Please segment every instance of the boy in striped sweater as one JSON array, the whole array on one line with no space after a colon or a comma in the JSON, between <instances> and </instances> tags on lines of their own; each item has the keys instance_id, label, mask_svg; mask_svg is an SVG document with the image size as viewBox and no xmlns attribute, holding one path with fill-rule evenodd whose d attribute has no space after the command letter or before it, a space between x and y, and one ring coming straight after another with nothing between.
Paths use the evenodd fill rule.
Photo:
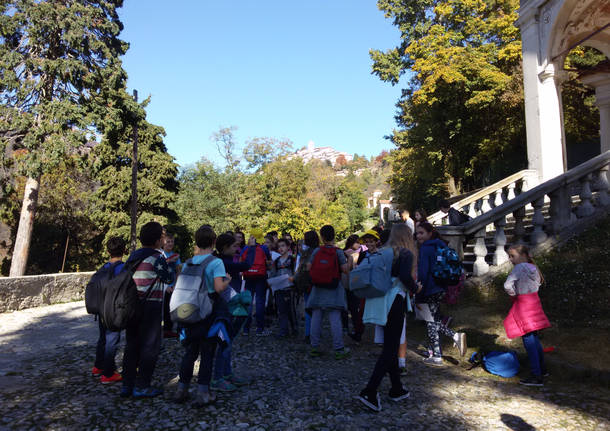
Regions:
<instances>
[{"instance_id":1,"label":"boy in striped sweater","mask_svg":"<svg viewBox=\"0 0 610 431\"><path fill-rule=\"evenodd\" d=\"M126 263L139 262L133 277L141 304L141 312L138 319L130 322L126 330L126 344L123 362L123 386L120 395L124 397L133 396L138 398L158 396L162 393L161 389L151 387L151 380L159 353L161 342L161 325L164 284L174 283L175 275L170 269L162 253L158 250L163 243L163 228L158 222L149 222L140 229L140 239L142 247L131 254Z\"/></svg>"}]
</instances>

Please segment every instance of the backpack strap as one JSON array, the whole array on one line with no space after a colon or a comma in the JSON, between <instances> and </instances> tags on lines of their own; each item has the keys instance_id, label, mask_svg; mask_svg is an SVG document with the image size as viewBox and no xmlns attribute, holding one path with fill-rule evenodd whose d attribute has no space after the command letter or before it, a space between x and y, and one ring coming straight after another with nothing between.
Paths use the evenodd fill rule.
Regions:
<instances>
[{"instance_id":1,"label":"backpack strap","mask_svg":"<svg viewBox=\"0 0 610 431\"><path fill-rule=\"evenodd\" d=\"M206 284L205 273L206 270L208 265L215 259L217 259L218 258L212 255L210 255L204 259L200 264L197 264L201 267L202 281L199 290L201 291L202 287ZM190 263L192 264L192 259L190 259Z\"/></svg>"}]
</instances>

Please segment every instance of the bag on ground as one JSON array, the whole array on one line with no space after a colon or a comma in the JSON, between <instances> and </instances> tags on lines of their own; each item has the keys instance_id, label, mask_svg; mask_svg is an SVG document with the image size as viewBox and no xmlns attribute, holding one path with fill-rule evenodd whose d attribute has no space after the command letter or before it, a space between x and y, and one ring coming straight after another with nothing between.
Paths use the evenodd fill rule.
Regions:
<instances>
[{"instance_id":1,"label":"bag on ground","mask_svg":"<svg viewBox=\"0 0 610 431\"><path fill-rule=\"evenodd\" d=\"M331 247L323 246L318 248L313 259L309 273L311 278L311 283L317 287L329 289L333 289L338 286L340 279L340 274L339 265L336 247Z\"/></svg>"},{"instance_id":2,"label":"bag on ground","mask_svg":"<svg viewBox=\"0 0 610 431\"><path fill-rule=\"evenodd\" d=\"M185 324L190 324L198 322L208 317L212 313L213 304L208 294L208 290L205 281L205 271L209 263L217 258L213 256L208 256L201 264L193 264L192 259L186 261L178 278L170 300L169 308L172 321Z\"/></svg>"},{"instance_id":3,"label":"bag on ground","mask_svg":"<svg viewBox=\"0 0 610 431\"><path fill-rule=\"evenodd\" d=\"M439 284L445 286L457 285L463 272L463 267L457 252L451 248L438 246L436 250L435 262L432 268L432 275L435 281Z\"/></svg>"},{"instance_id":4,"label":"bag on ground","mask_svg":"<svg viewBox=\"0 0 610 431\"><path fill-rule=\"evenodd\" d=\"M516 351L510 350L508 351L493 351L483 354L477 352L473 353L469 361L473 364L471 369L481 364L485 370L492 374L507 378L511 378L518 374L520 366Z\"/></svg>"},{"instance_id":5,"label":"bag on ground","mask_svg":"<svg viewBox=\"0 0 610 431\"><path fill-rule=\"evenodd\" d=\"M102 313L105 292L108 281L113 277L116 266L123 262L116 262L112 264L106 264L96 272L93 275L86 286L85 291L85 304L87 313L97 315Z\"/></svg>"},{"instance_id":6,"label":"bag on ground","mask_svg":"<svg viewBox=\"0 0 610 431\"><path fill-rule=\"evenodd\" d=\"M349 275L349 286L354 295L360 298L372 298L384 296L390 289L392 285L390 270L386 266L385 262L381 253L373 253L366 256L357 267L352 270Z\"/></svg>"},{"instance_id":7,"label":"bag on ground","mask_svg":"<svg viewBox=\"0 0 610 431\"><path fill-rule=\"evenodd\" d=\"M142 260L126 263L123 268L123 270L109 280L106 284L103 307L101 315L103 321L106 327L112 331L119 331L125 329L130 321L137 317L140 307L140 300L138 296L137 288L133 278L135 272ZM148 296L157 280L155 279L148 289L146 296Z\"/></svg>"}]
</instances>

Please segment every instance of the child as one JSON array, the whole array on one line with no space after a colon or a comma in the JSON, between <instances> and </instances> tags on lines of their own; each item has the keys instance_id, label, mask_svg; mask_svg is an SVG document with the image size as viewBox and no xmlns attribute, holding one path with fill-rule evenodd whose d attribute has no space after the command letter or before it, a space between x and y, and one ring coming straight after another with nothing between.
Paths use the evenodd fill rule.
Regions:
<instances>
[{"instance_id":1,"label":"child","mask_svg":"<svg viewBox=\"0 0 610 431\"><path fill-rule=\"evenodd\" d=\"M289 275L289 286L280 288L274 292L279 318L280 331L279 336L284 337L288 336L289 332L288 326L290 325L290 331L293 336L298 335L297 327L295 303L293 292L293 287L295 264L294 258L291 252L289 241L283 238L278 240L278 251L281 255L274 260L272 277L278 277L284 275Z\"/></svg>"},{"instance_id":2,"label":"child","mask_svg":"<svg viewBox=\"0 0 610 431\"><path fill-rule=\"evenodd\" d=\"M161 327L163 294L163 284L173 284L174 276L170 270L164 257L158 250L163 242L163 228L158 222L149 222L142 226L140 233L141 248L132 253L129 257L126 264L138 262L133 278L137 288L137 293L141 303L141 312L138 319L129 323L126 329L126 344L123 361L123 384L121 392L122 397L148 398L162 394L162 389L151 387L151 380L158 357L161 344Z\"/></svg>"},{"instance_id":3,"label":"child","mask_svg":"<svg viewBox=\"0 0 610 431\"><path fill-rule=\"evenodd\" d=\"M540 285L544 282L541 273L530 257L529 250L525 245L514 245L509 248L509 259L514 266L504 285L504 289L513 299L513 304L508 315L504 321L504 325L508 338L515 338L521 336L530 361L531 374L529 378L520 380L520 384L528 386L543 386L543 377L546 373L543 351L538 337L537 331L551 326L542 308L538 292Z\"/></svg>"},{"instance_id":4,"label":"child","mask_svg":"<svg viewBox=\"0 0 610 431\"><path fill-rule=\"evenodd\" d=\"M102 375L100 380L102 384L108 384L121 381L122 377L116 370L115 355L120 339L120 331L111 331L107 329L103 323L102 319L98 316L99 328L99 336L97 344L95 364L92 370L92 374L96 377ZM108 240L107 246L107 250L110 256L110 260L102 266L98 272L104 271L112 271L112 275L116 275L122 270L123 266L122 258L125 253L126 243L121 237L113 237Z\"/></svg>"},{"instance_id":5,"label":"child","mask_svg":"<svg viewBox=\"0 0 610 431\"><path fill-rule=\"evenodd\" d=\"M300 253L297 258L295 277L295 286L299 294L302 293L305 307L312 289L308 266L311 261L312 254L319 246L319 238L317 232L312 230L305 232L303 241ZM310 344L311 323L311 315L310 311L305 310L305 336L304 341L306 344Z\"/></svg>"},{"instance_id":6,"label":"child","mask_svg":"<svg viewBox=\"0 0 610 431\"><path fill-rule=\"evenodd\" d=\"M344 347L341 319L341 311L347 310L345 290L339 281L341 272L347 272L347 260L343 251L334 246L335 231L331 225L325 225L320 230L320 236L323 242L322 246L317 248L312 254L308 267L312 280L312 289L305 308L311 311L312 316L311 325L311 347L310 356L317 357L321 355L319 348L321 333L321 323L324 312L328 312L336 359L342 359L348 356L350 350ZM315 280L321 275L321 269L326 263L326 256L331 256L330 259L337 259L334 263L336 271L332 285L317 284Z\"/></svg>"},{"instance_id":7,"label":"child","mask_svg":"<svg viewBox=\"0 0 610 431\"><path fill-rule=\"evenodd\" d=\"M173 234L166 232L162 252L165 257L169 267L176 277L179 275L180 265L181 267L180 255L172 250L175 244L175 239ZM171 319L169 308L169 304L175 284L175 282L169 285L166 285L164 297L164 306L163 313L164 321L163 325L164 331L164 338L177 338L177 333L173 331L173 323Z\"/></svg>"},{"instance_id":8,"label":"child","mask_svg":"<svg viewBox=\"0 0 610 431\"><path fill-rule=\"evenodd\" d=\"M209 295L214 295L214 310L211 315L202 321L187 325L183 325L182 331L184 335L183 344L186 350L182 360L180 368L178 388L174 400L178 402L183 402L188 398L190 381L192 380L194 363L201 354L198 378L198 387L197 396L194 403L197 406L205 406L217 400L214 394L210 392L210 384L214 355L216 348L216 341L208 338L208 331L215 318L217 308L226 304L219 295L223 293L230 283L231 277L226 272L222 259L214 258L206 267L204 281ZM194 264L200 264L213 253L216 240L216 234L211 228L203 226L196 231L195 238L198 249L197 254L190 260Z\"/></svg>"}]
</instances>

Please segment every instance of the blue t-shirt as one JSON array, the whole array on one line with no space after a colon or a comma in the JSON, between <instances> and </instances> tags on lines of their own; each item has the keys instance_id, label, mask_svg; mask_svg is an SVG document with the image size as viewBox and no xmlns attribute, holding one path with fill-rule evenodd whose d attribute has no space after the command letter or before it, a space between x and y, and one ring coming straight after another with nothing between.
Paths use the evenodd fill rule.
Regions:
<instances>
[{"instance_id":1,"label":"blue t-shirt","mask_svg":"<svg viewBox=\"0 0 610 431\"><path fill-rule=\"evenodd\" d=\"M205 282L209 293L214 293L214 279L218 277L226 277L226 272L224 264L221 259L215 257L207 266L205 272ZM211 254L207 254L203 255L197 255L192 258L193 264L200 264Z\"/></svg>"}]
</instances>

